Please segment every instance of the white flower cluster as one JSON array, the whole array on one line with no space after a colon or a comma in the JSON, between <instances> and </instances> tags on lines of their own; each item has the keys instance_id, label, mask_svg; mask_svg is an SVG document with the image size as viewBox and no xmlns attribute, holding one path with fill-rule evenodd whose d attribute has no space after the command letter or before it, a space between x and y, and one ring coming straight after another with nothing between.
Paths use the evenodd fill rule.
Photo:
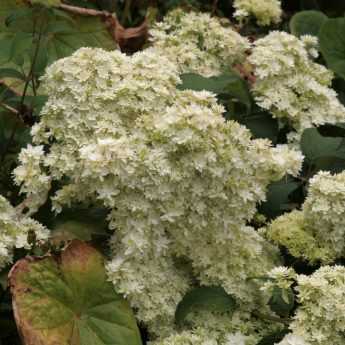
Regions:
<instances>
[{"instance_id":1,"label":"white flower cluster","mask_svg":"<svg viewBox=\"0 0 345 345\"><path fill-rule=\"evenodd\" d=\"M265 37L256 41L251 56L247 59L253 65L256 81L253 87L253 91L257 104L272 113L275 117L285 119L300 133L307 128L328 123L345 122L345 107L338 101L336 92L331 88L331 84L333 76L331 71L316 63L310 57L311 53L314 57L317 52L314 47L318 43L315 37L309 36L299 39L289 33L274 31Z\"/></svg>"},{"instance_id":2,"label":"white flower cluster","mask_svg":"<svg viewBox=\"0 0 345 345\"><path fill-rule=\"evenodd\" d=\"M262 26L266 26L272 24L276 24L280 22L282 14L281 1L279 0L235 0L233 5L235 9L234 17L238 19L241 22L248 19L248 17L253 16L256 18L258 25Z\"/></svg>"},{"instance_id":3,"label":"white flower cluster","mask_svg":"<svg viewBox=\"0 0 345 345\"><path fill-rule=\"evenodd\" d=\"M291 268L280 266L281 267L277 267L273 268L270 272L268 272L266 276L271 279L264 283L264 284L261 288L261 290L266 291L272 292L272 291L274 287L278 287L281 289L285 290L290 288L293 284L295 280L296 276L296 275L295 271Z\"/></svg>"},{"instance_id":4,"label":"white flower cluster","mask_svg":"<svg viewBox=\"0 0 345 345\"><path fill-rule=\"evenodd\" d=\"M34 194L33 200L31 202L31 212L35 211L44 203L46 199L51 186L50 183L50 177L45 174L42 169L41 165L43 158L44 154L43 145L32 147L34 146L28 145L28 147L20 152L19 157L20 162L26 167L24 168L20 166L15 169L14 174L15 178L15 182L19 185L23 183L21 191L23 193L25 192L30 199L30 194Z\"/></svg>"},{"instance_id":5,"label":"white flower cluster","mask_svg":"<svg viewBox=\"0 0 345 345\"><path fill-rule=\"evenodd\" d=\"M210 334L207 330L203 329L198 329L191 331L184 331L178 334L174 334L160 341L152 342L148 345L254 345L254 343L247 341L247 337L240 333L230 334L227 335L224 341L220 342Z\"/></svg>"},{"instance_id":6,"label":"white flower cluster","mask_svg":"<svg viewBox=\"0 0 345 345\"><path fill-rule=\"evenodd\" d=\"M177 91L179 81L177 67L153 48L129 57L117 51L107 52L100 49L82 48L70 57L60 60L49 67L43 82L50 97L41 114L41 122L33 128L33 140L37 145L50 144L46 152L40 151L39 163L43 178L32 173L32 178L46 186L46 176L62 185L53 198L55 211L74 202L99 202L111 210L109 215L110 227L116 231L111 241L114 257L107 267L108 273L118 291L127 295L139 318L147 324L151 332L162 334L167 327L172 327L176 306L190 286L191 276L196 277L202 285L222 285L227 292L237 297L241 303L253 306L257 290L246 278L261 275L279 263L278 250L268 243L252 228L245 225L256 213L256 204L265 199L267 185L288 173L297 174L301 166L302 157L300 153L289 150L284 146L271 149L269 140L251 140L250 132L238 123L225 121L222 115L223 109L209 92ZM42 201L40 190L30 178L31 160L22 160L22 164L15 173L26 177L21 189L27 193L34 208ZM38 147L29 147L24 157L35 150L39 151Z\"/></svg>"},{"instance_id":7,"label":"white flower cluster","mask_svg":"<svg viewBox=\"0 0 345 345\"><path fill-rule=\"evenodd\" d=\"M296 257L301 257L312 262L319 261L326 263L330 262L345 255L345 172L334 175L328 172L320 172L310 180L310 185L308 195L301 211L294 211L281 216L273 221L264 232L266 237L275 243L287 247L291 254Z\"/></svg>"},{"instance_id":8,"label":"white flower cluster","mask_svg":"<svg viewBox=\"0 0 345 345\"><path fill-rule=\"evenodd\" d=\"M6 265L12 261L13 248L21 248L30 249L31 246L28 242L28 236L31 231L35 234L37 240L47 239L49 234L48 230L33 219L18 214L16 211L4 197L0 195L0 271Z\"/></svg>"},{"instance_id":9,"label":"white flower cluster","mask_svg":"<svg viewBox=\"0 0 345 345\"><path fill-rule=\"evenodd\" d=\"M253 317L251 313L241 308L230 315L227 313L217 313L205 310L199 311L195 311L189 314L185 321L186 326L193 331L193 333L203 333L207 334L208 340L213 341L218 345L236 345L240 344L249 345L256 345L263 337L281 330L281 325L272 323L270 321ZM262 308L260 309L270 314L270 311Z\"/></svg>"},{"instance_id":10,"label":"white flower cluster","mask_svg":"<svg viewBox=\"0 0 345 345\"><path fill-rule=\"evenodd\" d=\"M180 72L185 73L197 73L206 76L210 76L220 74L223 69L229 69L231 66L244 60L246 51L250 46L248 40L240 35L230 27L230 23L221 23L220 18L212 17L206 13L186 12L180 9L177 9L167 14L162 22L156 23L150 31L151 39L154 47L159 50L162 55L166 55L170 60L176 63L179 67Z\"/></svg>"},{"instance_id":11,"label":"white flower cluster","mask_svg":"<svg viewBox=\"0 0 345 345\"><path fill-rule=\"evenodd\" d=\"M298 308L290 327L294 335L300 337L300 341L295 344L320 345L330 344L335 345L343 345L345 341L345 267L341 266L324 266L310 276L299 275L297 279L298 284L297 289L300 306Z\"/></svg>"},{"instance_id":12,"label":"white flower cluster","mask_svg":"<svg viewBox=\"0 0 345 345\"><path fill-rule=\"evenodd\" d=\"M305 339L298 335L292 334L287 334L282 341L277 344L278 345L310 345L310 343L306 342Z\"/></svg>"}]
</instances>

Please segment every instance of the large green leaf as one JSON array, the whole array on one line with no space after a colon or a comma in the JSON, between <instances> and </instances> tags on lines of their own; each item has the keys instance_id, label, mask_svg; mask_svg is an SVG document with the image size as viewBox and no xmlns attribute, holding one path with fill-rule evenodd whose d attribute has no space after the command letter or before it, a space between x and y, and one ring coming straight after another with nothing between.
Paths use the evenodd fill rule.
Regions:
<instances>
[{"instance_id":1,"label":"large green leaf","mask_svg":"<svg viewBox=\"0 0 345 345\"><path fill-rule=\"evenodd\" d=\"M139 331L133 314L128 304L120 295L116 293L111 283L107 279L102 255L92 247L80 241L73 241L58 259L51 256L40 258L28 258L20 260L10 272L10 283L17 325L26 345L142 345Z\"/></svg>"},{"instance_id":2,"label":"large green leaf","mask_svg":"<svg viewBox=\"0 0 345 345\"><path fill-rule=\"evenodd\" d=\"M301 184L291 179L282 178L282 180L272 183L269 187L267 194L267 199L260 207L260 212L271 219L276 217L280 215L285 211L289 210L290 195L299 188L300 185Z\"/></svg>"},{"instance_id":3,"label":"large green leaf","mask_svg":"<svg viewBox=\"0 0 345 345\"><path fill-rule=\"evenodd\" d=\"M324 22L319 33L320 49L322 54L326 61L329 68L331 69L337 74L343 78L345 78L345 43L344 39L345 31L345 18L337 18L333 19L329 19Z\"/></svg>"},{"instance_id":4,"label":"large green leaf","mask_svg":"<svg viewBox=\"0 0 345 345\"><path fill-rule=\"evenodd\" d=\"M116 48L116 44L107 30L106 25L102 22L100 18L92 17L85 17L79 16L74 18L74 25L70 26L67 22L56 18L56 20L52 21L46 36L45 37L46 41L46 46L48 57L48 64L56 60L67 56L71 54L76 50L82 47L99 47L108 50L112 50ZM65 30L57 30L58 23L61 26L65 25Z\"/></svg>"},{"instance_id":5,"label":"large green leaf","mask_svg":"<svg viewBox=\"0 0 345 345\"><path fill-rule=\"evenodd\" d=\"M116 44L108 31L105 23L99 17L77 16L73 16L68 13L58 9L38 7L37 11L24 7L23 3L18 6L13 4L13 0L2 0L0 6L0 42L3 48L0 58L13 59L14 56L18 56L27 51L30 47L34 49L33 38L33 29L42 31L40 45L41 49L39 58L40 62L40 69L43 70L46 65L51 63L58 59L68 56L81 47L99 47L110 50L116 48ZM37 25L33 25L34 17ZM6 26L6 21L11 25Z\"/></svg>"},{"instance_id":6,"label":"large green leaf","mask_svg":"<svg viewBox=\"0 0 345 345\"><path fill-rule=\"evenodd\" d=\"M244 79L240 77L237 73L233 72L228 72L221 75L207 78L200 75L191 73L181 75L182 84L178 86L179 89L184 90L188 89L198 91L206 90L214 93L218 95L223 95L228 96L233 99L245 105L249 110L251 106L251 98L248 86Z\"/></svg>"},{"instance_id":7,"label":"large green leaf","mask_svg":"<svg viewBox=\"0 0 345 345\"><path fill-rule=\"evenodd\" d=\"M345 170L345 139L336 137L328 137L322 136L316 128L311 128L304 131L301 141L301 148L304 155L308 164L314 167L315 171L321 170L325 170L335 172L339 172Z\"/></svg>"},{"instance_id":8,"label":"large green leaf","mask_svg":"<svg viewBox=\"0 0 345 345\"><path fill-rule=\"evenodd\" d=\"M268 303L272 311L273 311L278 315L282 317L288 317L290 313L294 307L295 299L294 294L291 288L285 289L283 289L277 286L275 286L272 291L272 295Z\"/></svg>"},{"instance_id":9,"label":"large green leaf","mask_svg":"<svg viewBox=\"0 0 345 345\"><path fill-rule=\"evenodd\" d=\"M58 243L61 241L66 242L73 239L77 239L85 241L89 241L98 236L106 236L108 227L105 221L107 214L106 210L97 208L93 209L82 209L74 208L72 209L65 210L51 223L52 233L52 240Z\"/></svg>"},{"instance_id":10,"label":"large green leaf","mask_svg":"<svg viewBox=\"0 0 345 345\"><path fill-rule=\"evenodd\" d=\"M289 333L289 331L288 329L284 329L284 330L273 333L268 335L262 339L260 341L257 345L275 345L279 343L285 336L285 335Z\"/></svg>"},{"instance_id":11,"label":"large green leaf","mask_svg":"<svg viewBox=\"0 0 345 345\"><path fill-rule=\"evenodd\" d=\"M325 14L319 11L309 10L311 11L305 11L299 12L292 17L289 24L291 33L298 37L300 36L309 34L310 35L318 36L320 29L322 25L328 18Z\"/></svg>"},{"instance_id":12,"label":"large green leaf","mask_svg":"<svg viewBox=\"0 0 345 345\"><path fill-rule=\"evenodd\" d=\"M206 310L220 312L233 312L236 308L236 301L231 295L227 294L223 288L211 286L212 287L200 287L193 290L187 293L182 300L178 305L175 315L175 319L177 324L181 325L189 313L195 310Z\"/></svg>"},{"instance_id":13,"label":"large green leaf","mask_svg":"<svg viewBox=\"0 0 345 345\"><path fill-rule=\"evenodd\" d=\"M242 124L248 128L251 132L254 138L261 138L270 139L274 145L277 141L279 130L279 126L277 118L273 118L271 114L263 110L259 110L251 113L244 114L233 112L228 118L236 121Z\"/></svg>"}]
</instances>

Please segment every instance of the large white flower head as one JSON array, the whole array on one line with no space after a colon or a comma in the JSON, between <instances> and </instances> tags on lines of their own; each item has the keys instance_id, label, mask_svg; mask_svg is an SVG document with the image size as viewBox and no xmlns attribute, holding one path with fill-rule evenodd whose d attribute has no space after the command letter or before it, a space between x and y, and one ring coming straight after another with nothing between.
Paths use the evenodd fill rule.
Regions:
<instances>
[{"instance_id":1,"label":"large white flower head","mask_svg":"<svg viewBox=\"0 0 345 345\"><path fill-rule=\"evenodd\" d=\"M178 91L176 86L179 82L177 67L154 50L148 50L129 57L117 51L108 52L98 49L83 48L68 58L62 59L48 68L44 83L50 97L42 112L41 122L33 129L33 140L37 145L50 144L39 160L42 173L53 181L59 181L61 187L52 198L55 210L75 202L98 202L111 210L109 215L110 227L116 231L111 241L114 257L107 267L109 276L119 292L124 293L138 312L138 318L150 326L150 330L160 333L166 325L172 325L176 306L190 286L191 271L205 285L220 284L243 303L252 303L255 298L256 288L246 281L246 277L261 275L279 262L277 250L246 224L255 214L257 203L264 200L268 184L279 179L288 172L294 174L299 171L302 158L300 153L289 150L285 147L271 148L269 140L251 140L250 132L238 123L224 121L222 114L224 110L209 92ZM32 181L24 179L22 188L29 196L34 208L41 199L32 188ZM27 170L26 161L22 161L19 172ZM189 263L188 268L176 263L176 259Z\"/></svg>"},{"instance_id":2,"label":"large white flower head","mask_svg":"<svg viewBox=\"0 0 345 345\"><path fill-rule=\"evenodd\" d=\"M326 344L341 345L345 343L345 333L344 335L345 326L345 267L339 266L324 266L310 276L300 275L297 280L298 284L297 290L300 305L297 311L293 321L290 325L290 328L296 336L300 336L309 345L322 345Z\"/></svg>"},{"instance_id":3,"label":"large white flower head","mask_svg":"<svg viewBox=\"0 0 345 345\"><path fill-rule=\"evenodd\" d=\"M235 0L233 5L236 11L235 11L234 15L238 20L242 22L252 15L256 18L258 25L262 26L266 26L272 24L276 24L280 22L282 14L281 1L279 0Z\"/></svg>"},{"instance_id":4,"label":"large white flower head","mask_svg":"<svg viewBox=\"0 0 345 345\"><path fill-rule=\"evenodd\" d=\"M283 245L287 247L293 256L304 258L312 262L319 261L326 263L344 256L345 252L345 172L333 175L328 172L320 172L311 179L308 194L301 211L294 211L279 217L271 223L265 233L274 243Z\"/></svg>"},{"instance_id":5,"label":"large white flower head","mask_svg":"<svg viewBox=\"0 0 345 345\"><path fill-rule=\"evenodd\" d=\"M336 92L331 88L332 72L312 60L310 55L315 53L313 45L317 44L317 39L310 36L300 39L290 34L283 32L274 31L265 37L256 41L251 55L248 59L253 66L256 79L253 89L256 102L263 108L271 112L275 117L287 120L293 126L297 132L301 133L304 129L328 123L345 122L345 107L338 101Z\"/></svg>"},{"instance_id":6,"label":"large white flower head","mask_svg":"<svg viewBox=\"0 0 345 345\"><path fill-rule=\"evenodd\" d=\"M47 239L49 234L48 230L43 226L34 220L19 214L16 211L4 197L0 195L0 272L3 267L12 261L13 248L21 248L30 249L31 245L28 241L28 236L30 232L34 233L37 240Z\"/></svg>"},{"instance_id":7,"label":"large white flower head","mask_svg":"<svg viewBox=\"0 0 345 345\"><path fill-rule=\"evenodd\" d=\"M156 23L150 31L151 39L153 46L179 66L180 72L187 73L197 73L206 76L218 75L225 68L230 68L231 66L244 60L246 51L249 47L249 43L247 39L241 36L229 26L230 22L223 26L219 18L212 17L207 13L187 12L180 9L176 9L167 14L163 21Z\"/></svg>"}]
</instances>

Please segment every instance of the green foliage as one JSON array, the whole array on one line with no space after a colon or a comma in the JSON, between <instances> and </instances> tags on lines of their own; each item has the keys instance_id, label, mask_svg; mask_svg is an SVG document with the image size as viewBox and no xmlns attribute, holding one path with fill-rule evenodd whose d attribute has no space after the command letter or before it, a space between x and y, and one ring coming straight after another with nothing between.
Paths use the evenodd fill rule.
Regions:
<instances>
[{"instance_id":1,"label":"green foliage","mask_svg":"<svg viewBox=\"0 0 345 345\"><path fill-rule=\"evenodd\" d=\"M192 73L181 75L182 83L178 88L182 90L190 89L191 90L200 91L205 90L213 93L223 98L226 98L235 101L239 102L246 106L249 112L252 103L251 98L248 87L246 83L237 73L233 72L227 72L219 76L211 77L208 78Z\"/></svg>"},{"instance_id":2,"label":"green foliage","mask_svg":"<svg viewBox=\"0 0 345 345\"><path fill-rule=\"evenodd\" d=\"M284 212L292 208L291 205L290 207L291 202L290 198L292 193L300 187L300 183L295 181L296 180L290 179L285 178L270 185L267 195L267 201L260 206L260 212L269 218L272 219L280 215Z\"/></svg>"},{"instance_id":3,"label":"green foliage","mask_svg":"<svg viewBox=\"0 0 345 345\"><path fill-rule=\"evenodd\" d=\"M34 345L38 343L67 345L72 343L76 345L102 345L108 344L141 345L140 335L133 314L126 301L114 291L112 284L107 281L102 255L90 246L78 241L73 241L57 260L53 256L34 260L24 259L19 261L14 268L10 277L12 292L16 309L16 322L20 328L27 345Z\"/></svg>"},{"instance_id":4,"label":"green foliage","mask_svg":"<svg viewBox=\"0 0 345 345\"><path fill-rule=\"evenodd\" d=\"M319 133L323 136L328 137L345 137L345 124L337 124L335 125L327 124L317 128Z\"/></svg>"},{"instance_id":5,"label":"green foliage","mask_svg":"<svg viewBox=\"0 0 345 345\"><path fill-rule=\"evenodd\" d=\"M301 141L301 150L305 156L306 162L314 173L320 170L323 170L335 172L339 172L345 169L345 143L343 138L335 137L328 137L322 136L316 128L311 128L304 131Z\"/></svg>"},{"instance_id":6,"label":"green foliage","mask_svg":"<svg viewBox=\"0 0 345 345\"><path fill-rule=\"evenodd\" d=\"M38 4L43 5L49 7L57 6L57 5L61 4L61 0L31 0L31 3L34 4Z\"/></svg>"},{"instance_id":7,"label":"green foliage","mask_svg":"<svg viewBox=\"0 0 345 345\"><path fill-rule=\"evenodd\" d=\"M266 138L271 140L273 144L277 143L279 131L279 125L277 119L273 118L271 114L263 110L257 108L256 110L247 114L242 114L236 109L234 109L233 114L227 117L237 121L247 127L252 133L254 138Z\"/></svg>"},{"instance_id":8,"label":"green foliage","mask_svg":"<svg viewBox=\"0 0 345 345\"><path fill-rule=\"evenodd\" d=\"M194 310L205 310L219 312L227 312L231 314L236 308L236 302L234 298L225 292L223 288L219 287L215 287L202 287L196 288L186 294L182 300L178 305L176 310L175 317L176 323L179 325L183 324L184 321L190 312Z\"/></svg>"},{"instance_id":9,"label":"green foliage","mask_svg":"<svg viewBox=\"0 0 345 345\"><path fill-rule=\"evenodd\" d=\"M310 34L311 35L318 36L321 27L323 23L327 20L327 16L323 13L319 11L309 10L311 11L304 11L296 13L292 18L289 25L291 33L298 37L304 35Z\"/></svg>"},{"instance_id":10,"label":"green foliage","mask_svg":"<svg viewBox=\"0 0 345 345\"><path fill-rule=\"evenodd\" d=\"M107 241L107 224L105 220L107 215L106 209L85 209L75 208L73 209L65 210L52 221L51 220L53 217L51 213L47 214L50 219L46 219L46 222L50 223L50 227L52 230L51 240L57 244L75 239L86 241L96 240L100 237L103 241Z\"/></svg>"},{"instance_id":11,"label":"green foliage","mask_svg":"<svg viewBox=\"0 0 345 345\"><path fill-rule=\"evenodd\" d=\"M262 339L257 345L274 345L279 343L289 331L287 330L281 330L283 331L278 331L267 336Z\"/></svg>"},{"instance_id":12,"label":"green foliage","mask_svg":"<svg viewBox=\"0 0 345 345\"><path fill-rule=\"evenodd\" d=\"M345 78L345 44L343 38L345 31L345 18L337 18L335 19L329 19L323 24L319 33L320 48L323 56L327 63L328 67L334 71L338 75L343 78Z\"/></svg>"},{"instance_id":13,"label":"green foliage","mask_svg":"<svg viewBox=\"0 0 345 345\"><path fill-rule=\"evenodd\" d=\"M295 299L293 291L289 288L290 289L283 289L277 286L274 286L272 293L272 295L268 303L268 304L273 312L274 312L279 316L284 318L289 316L290 312L293 310L294 306L294 301Z\"/></svg>"}]
</instances>

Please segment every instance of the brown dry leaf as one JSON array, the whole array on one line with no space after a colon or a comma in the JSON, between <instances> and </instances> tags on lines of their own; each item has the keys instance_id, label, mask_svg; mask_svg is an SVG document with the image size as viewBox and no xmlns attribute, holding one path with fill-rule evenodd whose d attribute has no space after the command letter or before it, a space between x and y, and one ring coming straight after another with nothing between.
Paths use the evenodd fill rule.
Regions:
<instances>
[{"instance_id":1,"label":"brown dry leaf","mask_svg":"<svg viewBox=\"0 0 345 345\"><path fill-rule=\"evenodd\" d=\"M120 47L122 52L129 53L133 53L141 49L146 42L148 38L148 22L146 18L141 25L136 27L128 28L124 28L118 20L117 18L113 17L108 17L107 19L110 29L111 27L113 37Z\"/></svg>"}]
</instances>

